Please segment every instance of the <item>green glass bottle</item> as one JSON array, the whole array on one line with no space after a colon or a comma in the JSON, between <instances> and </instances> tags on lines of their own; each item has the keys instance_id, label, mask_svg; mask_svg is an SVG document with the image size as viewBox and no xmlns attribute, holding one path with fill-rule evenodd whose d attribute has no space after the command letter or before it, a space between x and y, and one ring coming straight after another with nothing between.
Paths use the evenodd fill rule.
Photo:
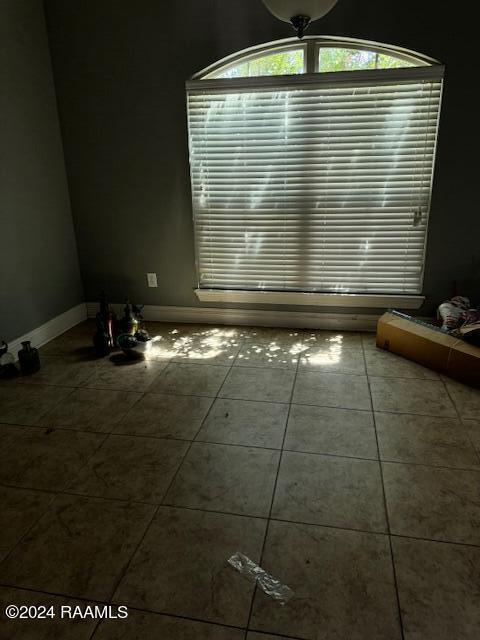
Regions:
<instances>
[{"instance_id":1,"label":"green glass bottle","mask_svg":"<svg viewBox=\"0 0 480 640\"><path fill-rule=\"evenodd\" d=\"M25 341L20 344L22 344L22 348L18 353L20 368L22 375L29 375L34 373L38 371L41 367L39 354L37 349L31 347L31 341Z\"/></svg>"}]
</instances>

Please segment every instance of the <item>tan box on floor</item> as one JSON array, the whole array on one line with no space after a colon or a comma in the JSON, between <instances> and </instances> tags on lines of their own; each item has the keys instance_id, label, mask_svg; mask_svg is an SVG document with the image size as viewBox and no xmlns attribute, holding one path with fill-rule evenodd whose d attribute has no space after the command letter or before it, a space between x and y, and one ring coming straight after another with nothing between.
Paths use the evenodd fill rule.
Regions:
<instances>
[{"instance_id":1,"label":"tan box on floor","mask_svg":"<svg viewBox=\"0 0 480 640\"><path fill-rule=\"evenodd\" d=\"M378 347L399 355L467 384L480 388L480 348L472 345L425 325L417 323L407 317L403 317L387 312L378 321L376 342Z\"/></svg>"}]
</instances>

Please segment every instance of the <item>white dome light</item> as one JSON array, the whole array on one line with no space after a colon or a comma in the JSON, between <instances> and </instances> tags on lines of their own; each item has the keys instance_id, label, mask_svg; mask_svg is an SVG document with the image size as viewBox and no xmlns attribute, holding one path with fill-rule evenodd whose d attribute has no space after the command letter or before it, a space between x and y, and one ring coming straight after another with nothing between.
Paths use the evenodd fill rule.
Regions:
<instances>
[{"instance_id":1,"label":"white dome light","mask_svg":"<svg viewBox=\"0 0 480 640\"><path fill-rule=\"evenodd\" d=\"M262 0L272 14L280 20L291 23L297 31L299 38L303 37L304 31L310 23L326 15L334 6L338 0Z\"/></svg>"}]
</instances>

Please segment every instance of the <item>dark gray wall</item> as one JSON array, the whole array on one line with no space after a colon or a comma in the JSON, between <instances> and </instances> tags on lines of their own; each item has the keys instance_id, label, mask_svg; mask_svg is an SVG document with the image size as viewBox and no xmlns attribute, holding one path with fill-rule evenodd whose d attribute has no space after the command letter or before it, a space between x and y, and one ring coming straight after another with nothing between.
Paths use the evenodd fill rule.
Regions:
<instances>
[{"instance_id":1,"label":"dark gray wall","mask_svg":"<svg viewBox=\"0 0 480 640\"><path fill-rule=\"evenodd\" d=\"M96 300L99 290L105 287L113 300L120 301L126 296L151 305L199 305L194 295L195 275L187 146L184 82L195 72L226 55L246 47L292 35L289 26L274 19L259 0L184 0L175 4L152 0L46 0L47 16L81 264L88 300ZM334 11L311 28L310 33L351 36L403 46L436 57L448 66L425 280L425 294L429 296L428 308L451 294L454 279L465 294L475 295L479 280L479 225L475 146L471 144L471 122L477 120L477 105L470 92L475 57L469 52L468 19L463 10L447 12L437 0L406 0L402 2L340 0ZM147 270L159 273L159 289L148 289L144 280Z\"/></svg>"},{"instance_id":2,"label":"dark gray wall","mask_svg":"<svg viewBox=\"0 0 480 640\"><path fill-rule=\"evenodd\" d=\"M10 340L18 337L83 301L84 297L80 275L71 212L43 8L42 0L0 0L0 291L0 339Z\"/></svg>"}]
</instances>

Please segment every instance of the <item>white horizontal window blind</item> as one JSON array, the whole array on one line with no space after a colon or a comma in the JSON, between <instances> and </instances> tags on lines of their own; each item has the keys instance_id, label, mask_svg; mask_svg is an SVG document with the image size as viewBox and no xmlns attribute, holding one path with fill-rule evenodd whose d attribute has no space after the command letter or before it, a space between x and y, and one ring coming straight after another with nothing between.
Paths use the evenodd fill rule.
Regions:
<instances>
[{"instance_id":1,"label":"white horizontal window blind","mask_svg":"<svg viewBox=\"0 0 480 640\"><path fill-rule=\"evenodd\" d=\"M415 294L421 292L425 249L442 84L442 66L411 69L310 74L297 77L194 81L187 83L190 156L199 287L203 288L288 291Z\"/></svg>"}]
</instances>

